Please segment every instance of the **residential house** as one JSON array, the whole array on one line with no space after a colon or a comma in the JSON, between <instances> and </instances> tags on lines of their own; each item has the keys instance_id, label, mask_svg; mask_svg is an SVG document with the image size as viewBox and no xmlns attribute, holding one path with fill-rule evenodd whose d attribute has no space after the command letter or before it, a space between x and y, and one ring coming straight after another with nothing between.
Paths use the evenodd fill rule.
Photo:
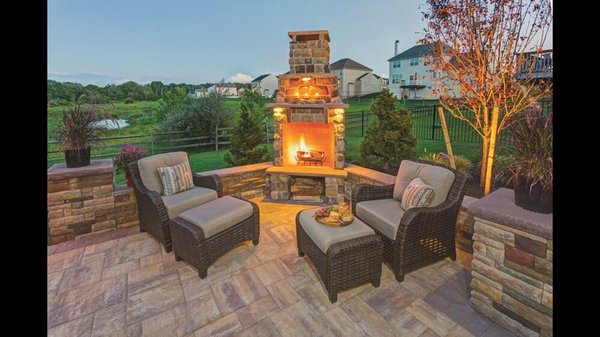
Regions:
<instances>
[{"instance_id":1,"label":"residential house","mask_svg":"<svg viewBox=\"0 0 600 337\"><path fill-rule=\"evenodd\" d=\"M226 97L233 98L239 98L238 91L235 84L233 83L215 83L207 89L208 93L211 93L216 92Z\"/></svg>"},{"instance_id":2,"label":"residential house","mask_svg":"<svg viewBox=\"0 0 600 337\"><path fill-rule=\"evenodd\" d=\"M265 74L258 77L251 81L251 86L252 90L259 92L263 97L271 98L276 90L278 89L278 77L272 74Z\"/></svg>"},{"instance_id":3,"label":"residential house","mask_svg":"<svg viewBox=\"0 0 600 337\"><path fill-rule=\"evenodd\" d=\"M382 89L381 77L372 73L372 69L365 66L349 58L344 58L335 62L330 65L330 69L338 78L338 88L341 98L358 97L373 93L380 92Z\"/></svg>"},{"instance_id":4,"label":"residential house","mask_svg":"<svg viewBox=\"0 0 600 337\"><path fill-rule=\"evenodd\" d=\"M208 95L208 90L205 88L199 88L195 89L193 96L196 98L204 97Z\"/></svg>"}]
</instances>

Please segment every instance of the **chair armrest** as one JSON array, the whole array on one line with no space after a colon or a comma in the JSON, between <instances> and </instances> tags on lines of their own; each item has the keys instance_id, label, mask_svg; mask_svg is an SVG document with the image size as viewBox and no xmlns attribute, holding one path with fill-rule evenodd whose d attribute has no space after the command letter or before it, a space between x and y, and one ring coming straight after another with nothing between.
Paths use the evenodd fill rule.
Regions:
<instances>
[{"instance_id":1,"label":"chair armrest","mask_svg":"<svg viewBox=\"0 0 600 337\"><path fill-rule=\"evenodd\" d=\"M214 174L210 175L202 175L197 173L193 173L193 182L195 186L209 188L217 191L218 197L223 197L223 186L222 181L219 175Z\"/></svg>"},{"instance_id":2,"label":"chair armrest","mask_svg":"<svg viewBox=\"0 0 600 337\"><path fill-rule=\"evenodd\" d=\"M367 184L358 184L353 188L351 195L351 200L352 210L353 214L356 214L356 205L358 202L370 200L387 199L392 198L393 194L394 184L386 185L382 186Z\"/></svg>"},{"instance_id":3,"label":"chair armrest","mask_svg":"<svg viewBox=\"0 0 600 337\"><path fill-rule=\"evenodd\" d=\"M399 241L406 237L415 235L419 237L418 233L432 233L440 231L444 225L449 225L453 231L456 225L456 221L462 202L462 198L452 200L448 199L439 205L432 207L415 207L407 210L401 218L399 227L397 232L396 241Z\"/></svg>"}]
</instances>

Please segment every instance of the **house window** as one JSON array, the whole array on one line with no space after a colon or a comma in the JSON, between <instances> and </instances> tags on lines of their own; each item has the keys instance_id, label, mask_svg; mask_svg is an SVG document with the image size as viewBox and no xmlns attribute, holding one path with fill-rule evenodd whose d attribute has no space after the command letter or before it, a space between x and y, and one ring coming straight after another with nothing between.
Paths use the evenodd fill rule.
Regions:
<instances>
[{"instance_id":1,"label":"house window","mask_svg":"<svg viewBox=\"0 0 600 337\"><path fill-rule=\"evenodd\" d=\"M396 61L392 61L392 67L395 68L400 68L401 66L400 60L394 60Z\"/></svg>"},{"instance_id":2,"label":"house window","mask_svg":"<svg viewBox=\"0 0 600 337\"><path fill-rule=\"evenodd\" d=\"M434 80L436 77L436 73L434 70L433 75Z\"/></svg>"},{"instance_id":3,"label":"house window","mask_svg":"<svg viewBox=\"0 0 600 337\"><path fill-rule=\"evenodd\" d=\"M402 74L392 74L392 83L400 83L400 81L402 78Z\"/></svg>"},{"instance_id":4,"label":"house window","mask_svg":"<svg viewBox=\"0 0 600 337\"><path fill-rule=\"evenodd\" d=\"M410 75L409 80L412 81L414 80L414 76L412 75Z\"/></svg>"},{"instance_id":5,"label":"house window","mask_svg":"<svg viewBox=\"0 0 600 337\"><path fill-rule=\"evenodd\" d=\"M419 58L414 58L410 59L410 66L417 66L419 63Z\"/></svg>"}]
</instances>

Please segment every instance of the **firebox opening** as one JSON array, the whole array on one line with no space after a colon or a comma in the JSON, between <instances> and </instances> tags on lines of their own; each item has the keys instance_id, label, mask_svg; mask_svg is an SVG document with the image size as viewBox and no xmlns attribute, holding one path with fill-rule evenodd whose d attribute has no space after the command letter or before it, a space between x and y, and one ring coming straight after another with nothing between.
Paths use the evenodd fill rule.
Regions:
<instances>
[{"instance_id":1,"label":"firebox opening","mask_svg":"<svg viewBox=\"0 0 600 337\"><path fill-rule=\"evenodd\" d=\"M282 124L283 154L283 166L313 166L334 167L335 160L334 143L333 135L334 135L333 125L328 123L286 123Z\"/></svg>"}]
</instances>

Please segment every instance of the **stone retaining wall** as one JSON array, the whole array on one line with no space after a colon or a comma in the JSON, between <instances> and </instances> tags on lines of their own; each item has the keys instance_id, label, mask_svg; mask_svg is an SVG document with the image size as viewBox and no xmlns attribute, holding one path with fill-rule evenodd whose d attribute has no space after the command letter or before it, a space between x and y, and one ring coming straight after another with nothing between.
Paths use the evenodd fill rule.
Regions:
<instances>
[{"instance_id":1,"label":"stone retaining wall","mask_svg":"<svg viewBox=\"0 0 600 337\"><path fill-rule=\"evenodd\" d=\"M552 336L553 288L553 261L552 214L544 215L527 211L514 205L514 191L506 189L499 189L471 205L470 209L475 216L472 270L472 282L471 303L476 310L491 318L520 336Z\"/></svg>"},{"instance_id":2,"label":"stone retaining wall","mask_svg":"<svg viewBox=\"0 0 600 337\"><path fill-rule=\"evenodd\" d=\"M266 177L265 170L273 165L269 162L263 163L227 168L202 172L198 173L205 175L217 174L221 177L223 184L224 195L230 195L245 199L250 199L267 194L268 190L266 182Z\"/></svg>"},{"instance_id":3,"label":"stone retaining wall","mask_svg":"<svg viewBox=\"0 0 600 337\"><path fill-rule=\"evenodd\" d=\"M63 164L54 164L47 172L47 187L48 223L50 239L50 244L55 244L77 238L86 234L124 228L139 225L137 206L133 189L129 188L115 190L113 186L113 168L112 159L92 161L90 166L75 168L68 168Z\"/></svg>"}]
</instances>

